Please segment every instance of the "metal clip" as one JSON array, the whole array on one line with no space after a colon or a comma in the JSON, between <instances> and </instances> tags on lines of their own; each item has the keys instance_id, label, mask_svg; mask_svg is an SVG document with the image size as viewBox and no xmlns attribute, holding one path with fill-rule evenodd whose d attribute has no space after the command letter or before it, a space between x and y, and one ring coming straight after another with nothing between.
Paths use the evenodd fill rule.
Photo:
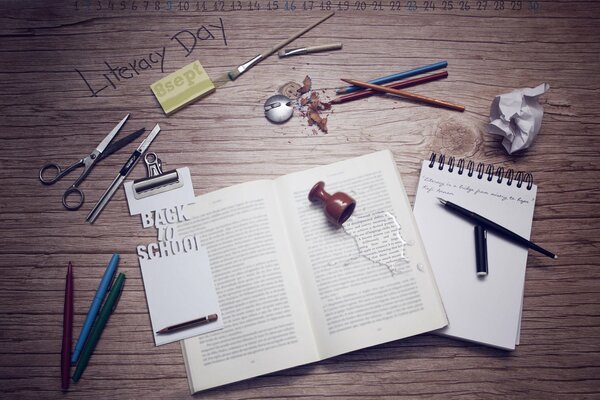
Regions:
<instances>
[{"instance_id":1,"label":"metal clip","mask_svg":"<svg viewBox=\"0 0 600 400\"><path fill-rule=\"evenodd\" d=\"M183 183L179 178L179 173L175 170L163 172L162 167L162 162L155 153L152 152L145 154L144 159L147 169L148 177L134 181L133 186L133 190L134 198L140 199L182 187Z\"/></svg>"},{"instance_id":2,"label":"metal clip","mask_svg":"<svg viewBox=\"0 0 600 400\"><path fill-rule=\"evenodd\" d=\"M162 162L154 152L149 152L144 156L144 160L146 165L148 177L152 177L160 175L163 173L162 168Z\"/></svg>"}]
</instances>

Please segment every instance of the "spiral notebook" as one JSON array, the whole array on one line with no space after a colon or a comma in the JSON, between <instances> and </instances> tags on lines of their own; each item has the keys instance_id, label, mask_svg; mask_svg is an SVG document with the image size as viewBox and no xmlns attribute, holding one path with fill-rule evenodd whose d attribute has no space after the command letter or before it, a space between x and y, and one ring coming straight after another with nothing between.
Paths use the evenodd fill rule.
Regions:
<instances>
[{"instance_id":1,"label":"spiral notebook","mask_svg":"<svg viewBox=\"0 0 600 400\"><path fill-rule=\"evenodd\" d=\"M484 277L477 277L474 232L474 223L445 210L437 198L443 198L464 207L500 224L526 238L530 237L537 189L530 174L467 160L432 154L431 159L423 162L414 207L414 214L425 246L447 315L449 325L436 332L445 335L513 351L519 342L520 322L528 251L488 231L487 242L489 273Z\"/></svg>"}]
</instances>

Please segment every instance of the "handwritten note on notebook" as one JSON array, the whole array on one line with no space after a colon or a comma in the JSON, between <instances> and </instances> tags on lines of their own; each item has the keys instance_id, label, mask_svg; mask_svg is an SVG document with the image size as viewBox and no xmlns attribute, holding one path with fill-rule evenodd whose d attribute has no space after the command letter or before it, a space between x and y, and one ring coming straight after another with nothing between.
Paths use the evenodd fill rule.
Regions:
<instances>
[{"instance_id":1,"label":"handwritten note on notebook","mask_svg":"<svg viewBox=\"0 0 600 400\"><path fill-rule=\"evenodd\" d=\"M488 173L468 175L468 170L464 168L461 175L456 165L450 172L447 164L440 166L439 161L430 166L430 161L423 161L414 207L414 212L444 305L449 322L448 326L438 331L442 334L509 350L513 350L518 343L524 285L528 251L490 232L487 237L489 275L483 278L476 277L475 243L473 223L444 209L437 198L451 201L498 223L526 238L530 235L537 189L535 185L522 184L517 187L517 179L513 180L509 186L505 176L500 183L497 176L488 181Z\"/></svg>"}]
</instances>

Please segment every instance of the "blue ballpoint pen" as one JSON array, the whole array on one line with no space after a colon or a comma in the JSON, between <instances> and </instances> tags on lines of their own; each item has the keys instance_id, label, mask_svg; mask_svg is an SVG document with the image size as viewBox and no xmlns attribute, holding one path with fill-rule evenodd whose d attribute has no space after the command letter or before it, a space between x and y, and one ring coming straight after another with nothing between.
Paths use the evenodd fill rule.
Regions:
<instances>
[{"instance_id":1,"label":"blue ballpoint pen","mask_svg":"<svg viewBox=\"0 0 600 400\"><path fill-rule=\"evenodd\" d=\"M101 280L87 315L71 358L71 364L76 364L82 350L95 320L102 303L115 274L119 260L119 254L114 253Z\"/></svg>"}]
</instances>

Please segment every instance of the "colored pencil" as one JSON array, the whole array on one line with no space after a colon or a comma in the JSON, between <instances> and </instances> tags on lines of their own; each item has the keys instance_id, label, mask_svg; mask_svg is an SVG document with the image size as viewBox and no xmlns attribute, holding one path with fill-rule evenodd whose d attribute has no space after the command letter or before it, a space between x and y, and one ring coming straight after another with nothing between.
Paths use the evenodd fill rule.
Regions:
<instances>
[{"instance_id":1,"label":"colored pencil","mask_svg":"<svg viewBox=\"0 0 600 400\"><path fill-rule=\"evenodd\" d=\"M378 85L382 85L387 83L396 81L429 72L447 67L448 63L447 61L442 61L436 63L427 65L410 70L386 76L378 78L368 81L370 83ZM339 95L351 93L361 89L355 85L338 89L336 92Z\"/></svg>"},{"instance_id":2,"label":"colored pencil","mask_svg":"<svg viewBox=\"0 0 600 400\"><path fill-rule=\"evenodd\" d=\"M384 86L387 87L398 89L417 85L436 80L445 78L449 75L447 71L441 72L416 78L391 83ZM360 99L372 96L378 92L371 89L364 89L359 91L336 97L330 102L333 104L337 104Z\"/></svg>"},{"instance_id":3,"label":"colored pencil","mask_svg":"<svg viewBox=\"0 0 600 400\"><path fill-rule=\"evenodd\" d=\"M349 84L365 88L369 88L378 91L397 95L412 100L428 104L463 112L465 110L465 106L433 98L397 89L390 88L385 86L375 85L370 83L349 79L340 79Z\"/></svg>"}]
</instances>

